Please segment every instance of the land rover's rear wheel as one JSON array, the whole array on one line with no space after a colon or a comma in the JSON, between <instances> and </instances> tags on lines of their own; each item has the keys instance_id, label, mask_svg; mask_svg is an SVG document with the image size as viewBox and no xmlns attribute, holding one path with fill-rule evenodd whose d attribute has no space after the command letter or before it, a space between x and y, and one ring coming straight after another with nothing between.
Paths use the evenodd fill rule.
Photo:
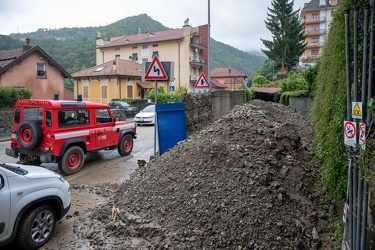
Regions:
<instances>
[{"instance_id":1,"label":"land rover's rear wheel","mask_svg":"<svg viewBox=\"0 0 375 250\"><path fill-rule=\"evenodd\" d=\"M35 208L28 212L22 220L20 224L18 236L17 241L18 246L22 249L35 249L39 248L49 241L53 234L55 228L56 222L56 212L51 206L47 205L42 205Z\"/></svg>"},{"instance_id":2,"label":"land rover's rear wheel","mask_svg":"<svg viewBox=\"0 0 375 250\"><path fill-rule=\"evenodd\" d=\"M62 157L59 158L58 163L59 168L64 174L68 175L73 174L79 171L83 165L84 161L84 152L81 147L77 146L73 146L69 148L68 148Z\"/></svg>"},{"instance_id":3,"label":"land rover's rear wheel","mask_svg":"<svg viewBox=\"0 0 375 250\"><path fill-rule=\"evenodd\" d=\"M32 149L39 146L42 141L43 135L42 131L38 123L34 121L26 120L27 121L23 121L18 125L17 132L16 131L19 144L24 148L28 149Z\"/></svg>"},{"instance_id":4,"label":"land rover's rear wheel","mask_svg":"<svg viewBox=\"0 0 375 250\"><path fill-rule=\"evenodd\" d=\"M130 154L132 152L133 146L133 139L131 135L130 134L126 134L128 135L123 136L120 143L118 145L118 151L121 156L125 156Z\"/></svg>"}]
</instances>

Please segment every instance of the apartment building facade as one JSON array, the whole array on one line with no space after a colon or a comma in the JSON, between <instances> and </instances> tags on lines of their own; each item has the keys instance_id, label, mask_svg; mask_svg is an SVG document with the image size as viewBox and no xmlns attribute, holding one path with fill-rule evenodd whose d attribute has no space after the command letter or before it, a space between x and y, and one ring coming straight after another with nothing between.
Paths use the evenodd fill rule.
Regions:
<instances>
[{"instance_id":1,"label":"apartment building facade","mask_svg":"<svg viewBox=\"0 0 375 250\"><path fill-rule=\"evenodd\" d=\"M307 44L306 50L300 58L300 64L310 63L313 64L315 63L317 58L321 57L322 47L324 42L327 34L328 34L331 21L335 12L335 8L338 4L339 0L311 0L310 2L305 4L301 11L300 16L300 22L305 24L305 31L306 37L305 41Z\"/></svg>"},{"instance_id":2,"label":"apartment building facade","mask_svg":"<svg viewBox=\"0 0 375 250\"><path fill-rule=\"evenodd\" d=\"M111 38L108 42L99 36L96 41L96 64L100 65L116 59L129 60L141 64L144 62L151 62L154 56L158 56L159 61L164 62L174 62L174 78L169 82L160 82L157 86L163 86L166 90L184 87L189 92L193 92L195 83L202 72L207 75L208 45L208 25L193 27L189 25L188 20L186 20L182 28L178 29L156 32L147 32L134 35ZM153 82L147 82L153 86ZM139 97L133 95L135 99Z\"/></svg>"}]
</instances>

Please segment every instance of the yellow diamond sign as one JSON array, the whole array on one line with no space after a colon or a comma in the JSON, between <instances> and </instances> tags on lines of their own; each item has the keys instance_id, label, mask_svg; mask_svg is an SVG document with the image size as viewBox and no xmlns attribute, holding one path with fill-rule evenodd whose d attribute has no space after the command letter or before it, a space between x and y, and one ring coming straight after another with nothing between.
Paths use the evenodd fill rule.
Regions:
<instances>
[{"instance_id":1,"label":"yellow diamond sign","mask_svg":"<svg viewBox=\"0 0 375 250\"><path fill-rule=\"evenodd\" d=\"M353 118L362 119L362 102L353 102L352 105L352 116Z\"/></svg>"}]
</instances>

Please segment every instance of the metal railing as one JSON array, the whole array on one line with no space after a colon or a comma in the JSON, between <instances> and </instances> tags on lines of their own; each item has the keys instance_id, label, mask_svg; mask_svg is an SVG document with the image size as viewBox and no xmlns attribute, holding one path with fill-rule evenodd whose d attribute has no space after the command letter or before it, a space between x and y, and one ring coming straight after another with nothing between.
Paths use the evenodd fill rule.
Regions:
<instances>
[{"instance_id":1,"label":"metal railing","mask_svg":"<svg viewBox=\"0 0 375 250\"><path fill-rule=\"evenodd\" d=\"M301 20L306 24L317 23L321 23L326 21L326 17L320 17L316 18L308 18Z\"/></svg>"},{"instance_id":2,"label":"metal railing","mask_svg":"<svg viewBox=\"0 0 375 250\"><path fill-rule=\"evenodd\" d=\"M310 35L319 35L324 34L326 33L326 29L318 29L316 30L305 30L305 34L309 36Z\"/></svg>"}]
</instances>

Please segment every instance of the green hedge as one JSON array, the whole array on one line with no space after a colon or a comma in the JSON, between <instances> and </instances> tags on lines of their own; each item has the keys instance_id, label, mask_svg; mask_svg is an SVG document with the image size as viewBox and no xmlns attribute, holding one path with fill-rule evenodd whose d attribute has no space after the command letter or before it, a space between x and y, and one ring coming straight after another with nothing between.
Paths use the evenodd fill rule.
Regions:
<instances>
[{"instance_id":1,"label":"green hedge","mask_svg":"<svg viewBox=\"0 0 375 250\"><path fill-rule=\"evenodd\" d=\"M30 99L32 93L30 90L23 88L2 87L1 87L0 88L0 108L9 108L13 107L15 102L19 99Z\"/></svg>"}]
</instances>

